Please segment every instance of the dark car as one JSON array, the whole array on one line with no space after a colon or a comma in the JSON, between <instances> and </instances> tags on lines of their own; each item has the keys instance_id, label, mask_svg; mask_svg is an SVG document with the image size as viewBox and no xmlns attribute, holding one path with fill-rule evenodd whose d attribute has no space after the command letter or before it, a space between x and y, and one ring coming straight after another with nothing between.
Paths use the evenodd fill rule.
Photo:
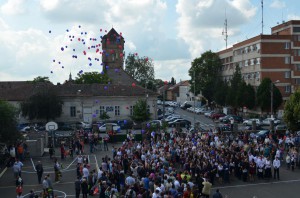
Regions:
<instances>
[{"instance_id":1,"label":"dark car","mask_svg":"<svg viewBox=\"0 0 300 198\"><path fill-rule=\"evenodd\" d=\"M248 126L245 126L244 130L249 131L253 130L253 129L252 125ZM257 125L256 128L256 130L263 130L262 126L261 125Z\"/></svg>"},{"instance_id":2,"label":"dark car","mask_svg":"<svg viewBox=\"0 0 300 198\"><path fill-rule=\"evenodd\" d=\"M213 119L220 119L218 118L223 117L227 115L223 113L215 113L213 114L212 114L210 118Z\"/></svg>"},{"instance_id":3,"label":"dark car","mask_svg":"<svg viewBox=\"0 0 300 198\"><path fill-rule=\"evenodd\" d=\"M171 122L169 122L169 126L171 127L175 127L178 122L181 128L182 127L189 128L191 124L191 122L185 119L177 118L177 119Z\"/></svg>"},{"instance_id":4,"label":"dark car","mask_svg":"<svg viewBox=\"0 0 300 198\"><path fill-rule=\"evenodd\" d=\"M216 131L220 132L231 131L231 129L230 125L225 124L221 124L215 128L218 130Z\"/></svg>"},{"instance_id":5,"label":"dark car","mask_svg":"<svg viewBox=\"0 0 300 198\"><path fill-rule=\"evenodd\" d=\"M241 123L243 122L243 118L239 116L235 115L228 115L224 117L222 117L220 118L220 122L226 123L230 123L231 121L231 119L233 119L235 123Z\"/></svg>"}]
</instances>

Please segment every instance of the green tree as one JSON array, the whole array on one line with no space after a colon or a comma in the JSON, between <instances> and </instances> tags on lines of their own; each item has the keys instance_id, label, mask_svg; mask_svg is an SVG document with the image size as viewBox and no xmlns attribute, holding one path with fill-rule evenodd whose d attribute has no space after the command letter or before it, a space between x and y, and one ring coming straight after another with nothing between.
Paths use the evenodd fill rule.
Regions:
<instances>
[{"instance_id":1,"label":"green tree","mask_svg":"<svg viewBox=\"0 0 300 198\"><path fill-rule=\"evenodd\" d=\"M47 122L51 119L55 120L55 118L60 116L62 112L62 105L63 103L56 93L49 88L38 92L35 94L29 97L28 99L21 103L21 111L23 116L29 118L29 120L38 119L45 119Z\"/></svg>"},{"instance_id":2,"label":"green tree","mask_svg":"<svg viewBox=\"0 0 300 198\"><path fill-rule=\"evenodd\" d=\"M295 131L299 129L300 117L300 89L297 89L289 98L286 102L284 108L284 113L283 118L289 129L290 129L293 131Z\"/></svg>"},{"instance_id":3,"label":"green tree","mask_svg":"<svg viewBox=\"0 0 300 198\"><path fill-rule=\"evenodd\" d=\"M147 101L143 99L139 99L136 103L133 108L133 115L131 116L132 120L138 123L140 123L146 121L150 119L150 114L147 107Z\"/></svg>"},{"instance_id":4,"label":"green tree","mask_svg":"<svg viewBox=\"0 0 300 198\"><path fill-rule=\"evenodd\" d=\"M171 84L174 85L176 84L176 82L173 76L171 79Z\"/></svg>"},{"instance_id":5,"label":"green tree","mask_svg":"<svg viewBox=\"0 0 300 198\"><path fill-rule=\"evenodd\" d=\"M77 84L91 84L95 83L102 84L108 84L106 83L111 82L111 80L106 73L92 72L86 72L82 74L77 74L78 76L76 77L74 82Z\"/></svg>"},{"instance_id":6,"label":"green tree","mask_svg":"<svg viewBox=\"0 0 300 198\"><path fill-rule=\"evenodd\" d=\"M34 77L33 82L37 83L38 82L50 82L49 77L45 77L39 76L35 78Z\"/></svg>"},{"instance_id":7,"label":"green tree","mask_svg":"<svg viewBox=\"0 0 300 198\"><path fill-rule=\"evenodd\" d=\"M16 108L7 102L5 101L0 100L0 142L6 143L8 144L15 143L16 140L20 138L20 134L17 129L17 123L16 116L17 112Z\"/></svg>"},{"instance_id":8,"label":"green tree","mask_svg":"<svg viewBox=\"0 0 300 198\"><path fill-rule=\"evenodd\" d=\"M241 91L239 93L238 90L241 90L240 88L242 85L243 80L241 74L240 68L237 64L235 70L235 71L231 80L230 81L230 85L228 91L228 93L226 99L226 104L230 105L231 106L236 110L240 106L239 102L242 102L237 99L243 94L242 93Z\"/></svg>"},{"instance_id":9,"label":"green tree","mask_svg":"<svg viewBox=\"0 0 300 198\"><path fill-rule=\"evenodd\" d=\"M228 92L229 86L228 88L228 84L221 79L217 79L216 81L214 90L215 90L213 97L213 101L214 100L216 104L223 106L227 105L226 104L226 96Z\"/></svg>"},{"instance_id":10,"label":"green tree","mask_svg":"<svg viewBox=\"0 0 300 198\"><path fill-rule=\"evenodd\" d=\"M140 58L140 57L130 53L127 57L125 63L125 71L130 75L136 80L141 84L139 85L145 85L145 82L153 81L155 76L154 70L154 66L152 60L145 57Z\"/></svg>"},{"instance_id":11,"label":"green tree","mask_svg":"<svg viewBox=\"0 0 300 198\"><path fill-rule=\"evenodd\" d=\"M236 98L238 107L241 108L246 107L248 109L253 109L255 106L255 91L253 87L249 84L247 85L245 81L242 81L242 82L239 87L236 95L238 96Z\"/></svg>"},{"instance_id":12,"label":"green tree","mask_svg":"<svg viewBox=\"0 0 300 198\"><path fill-rule=\"evenodd\" d=\"M210 51L208 51L201 54L201 57L194 59L189 70L189 74L191 77L191 91L194 92L194 86L196 95L202 92L202 94L209 102L209 103L213 100L213 96L215 91L214 89L215 87L216 79L220 78L220 74L221 62L219 58L218 54L214 53Z\"/></svg>"},{"instance_id":13,"label":"green tree","mask_svg":"<svg viewBox=\"0 0 300 198\"><path fill-rule=\"evenodd\" d=\"M103 120L111 119L110 118L110 117L105 110L102 114L100 114L99 118Z\"/></svg>"},{"instance_id":14,"label":"green tree","mask_svg":"<svg viewBox=\"0 0 300 198\"><path fill-rule=\"evenodd\" d=\"M256 96L257 101L257 105L261 108L262 111L270 111L271 97L271 84L273 87L273 105L274 113L282 103L283 101L282 96L280 91L274 84L271 80L270 78L264 78L259 86L258 85Z\"/></svg>"}]
</instances>

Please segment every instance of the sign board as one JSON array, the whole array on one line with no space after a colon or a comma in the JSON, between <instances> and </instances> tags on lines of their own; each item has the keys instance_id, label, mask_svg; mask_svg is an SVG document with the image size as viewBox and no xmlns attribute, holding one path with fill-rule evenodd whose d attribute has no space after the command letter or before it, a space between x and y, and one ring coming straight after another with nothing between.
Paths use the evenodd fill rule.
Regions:
<instances>
[{"instance_id":1,"label":"sign board","mask_svg":"<svg viewBox=\"0 0 300 198\"><path fill-rule=\"evenodd\" d=\"M58 129L58 126L56 122L48 122L45 126L46 131L53 131Z\"/></svg>"}]
</instances>

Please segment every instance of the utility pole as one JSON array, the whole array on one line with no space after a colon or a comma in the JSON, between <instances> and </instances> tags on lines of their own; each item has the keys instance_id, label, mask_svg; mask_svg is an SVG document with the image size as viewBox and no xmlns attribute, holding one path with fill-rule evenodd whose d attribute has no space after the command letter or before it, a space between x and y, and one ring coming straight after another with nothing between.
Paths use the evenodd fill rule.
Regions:
<instances>
[{"instance_id":1,"label":"utility pole","mask_svg":"<svg viewBox=\"0 0 300 198\"><path fill-rule=\"evenodd\" d=\"M226 9L225 12L225 16L224 29L222 33L223 36L224 34L225 38L224 38L226 45L226 50L227 48L228 37L227 26L227 20Z\"/></svg>"},{"instance_id":2,"label":"utility pole","mask_svg":"<svg viewBox=\"0 0 300 198\"><path fill-rule=\"evenodd\" d=\"M196 85L195 70L195 68L193 72L194 80L194 130L195 132L196 125L196 121L195 114L196 114L195 110L195 106L196 94L195 89Z\"/></svg>"},{"instance_id":3,"label":"utility pole","mask_svg":"<svg viewBox=\"0 0 300 198\"><path fill-rule=\"evenodd\" d=\"M262 30L261 34L263 35L263 26L264 28L263 21L263 0L261 0L261 4L262 14L261 26Z\"/></svg>"}]
</instances>

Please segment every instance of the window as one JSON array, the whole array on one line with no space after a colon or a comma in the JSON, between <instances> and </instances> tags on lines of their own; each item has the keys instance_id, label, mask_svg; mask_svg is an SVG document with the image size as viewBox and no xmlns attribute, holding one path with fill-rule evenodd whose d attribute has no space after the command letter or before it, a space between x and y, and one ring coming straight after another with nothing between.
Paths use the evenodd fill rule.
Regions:
<instances>
[{"instance_id":1,"label":"window","mask_svg":"<svg viewBox=\"0 0 300 198\"><path fill-rule=\"evenodd\" d=\"M76 107L75 106L71 106L70 109L70 116L72 117L76 117Z\"/></svg>"},{"instance_id":2,"label":"window","mask_svg":"<svg viewBox=\"0 0 300 198\"><path fill-rule=\"evenodd\" d=\"M248 60L245 60L244 64L245 62L245 66L248 66Z\"/></svg>"},{"instance_id":3,"label":"window","mask_svg":"<svg viewBox=\"0 0 300 198\"><path fill-rule=\"evenodd\" d=\"M290 93L291 91L291 87L292 86L288 85L286 86L285 87L285 93Z\"/></svg>"},{"instance_id":4,"label":"window","mask_svg":"<svg viewBox=\"0 0 300 198\"><path fill-rule=\"evenodd\" d=\"M290 42L285 42L285 49L290 49Z\"/></svg>"},{"instance_id":5,"label":"window","mask_svg":"<svg viewBox=\"0 0 300 198\"><path fill-rule=\"evenodd\" d=\"M295 80L295 84L300 85L300 78L296 78Z\"/></svg>"},{"instance_id":6,"label":"window","mask_svg":"<svg viewBox=\"0 0 300 198\"><path fill-rule=\"evenodd\" d=\"M151 106L147 105L147 113L150 114L150 107Z\"/></svg>"},{"instance_id":7,"label":"window","mask_svg":"<svg viewBox=\"0 0 300 198\"><path fill-rule=\"evenodd\" d=\"M99 112L101 116L105 111L105 107L104 106L100 106L100 112Z\"/></svg>"},{"instance_id":8,"label":"window","mask_svg":"<svg viewBox=\"0 0 300 198\"><path fill-rule=\"evenodd\" d=\"M261 59L259 58L255 59L258 61L255 63L259 65L261 61Z\"/></svg>"},{"instance_id":9,"label":"window","mask_svg":"<svg viewBox=\"0 0 300 198\"><path fill-rule=\"evenodd\" d=\"M291 76L291 72L290 71L286 71L285 74L285 78L290 78Z\"/></svg>"},{"instance_id":10,"label":"window","mask_svg":"<svg viewBox=\"0 0 300 198\"><path fill-rule=\"evenodd\" d=\"M295 49L294 52L294 56L300 56L300 50L299 49Z\"/></svg>"},{"instance_id":11,"label":"window","mask_svg":"<svg viewBox=\"0 0 300 198\"><path fill-rule=\"evenodd\" d=\"M290 64L290 57L285 57L285 64Z\"/></svg>"},{"instance_id":12,"label":"window","mask_svg":"<svg viewBox=\"0 0 300 198\"><path fill-rule=\"evenodd\" d=\"M295 64L295 70L300 71L300 64Z\"/></svg>"},{"instance_id":13,"label":"window","mask_svg":"<svg viewBox=\"0 0 300 198\"><path fill-rule=\"evenodd\" d=\"M115 115L118 116L120 115L120 106L115 106Z\"/></svg>"},{"instance_id":14,"label":"window","mask_svg":"<svg viewBox=\"0 0 300 198\"><path fill-rule=\"evenodd\" d=\"M293 27L293 33L300 32L300 27Z\"/></svg>"}]
</instances>

